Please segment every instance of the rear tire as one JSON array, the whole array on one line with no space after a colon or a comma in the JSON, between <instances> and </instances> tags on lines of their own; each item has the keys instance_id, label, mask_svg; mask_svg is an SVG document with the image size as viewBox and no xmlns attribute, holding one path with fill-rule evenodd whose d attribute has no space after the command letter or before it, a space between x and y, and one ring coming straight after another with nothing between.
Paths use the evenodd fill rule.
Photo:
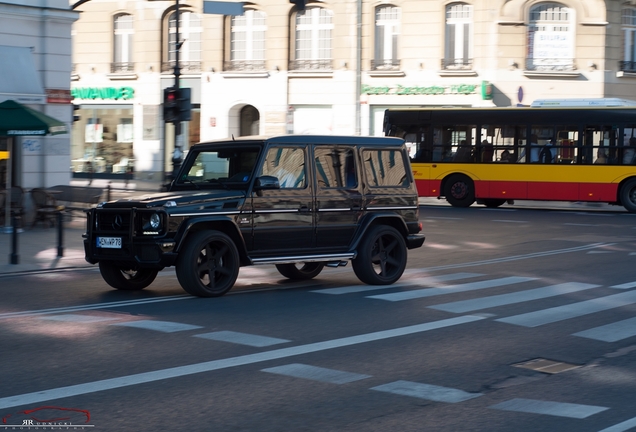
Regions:
<instances>
[{"instance_id":1,"label":"rear tire","mask_svg":"<svg viewBox=\"0 0 636 432\"><path fill-rule=\"evenodd\" d=\"M628 211L632 213L636 212L636 179L629 179L621 188L620 193L620 197L621 203Z\"/></svg>"},{"instance_id":2,"label":"rear tire","mask_svg":"<svg viewBox=\"0 0 636 432\"><path fill-rule=\"evenodd\" d=\"M292 280L310 280L317 276L324 268L325 264L320 262L311 262L307 263L299 263L277 264L276 267L280 274L285 277Z\"/></svg>"},{"instance_id":3,"label":"rear tire","mask_svg":"<svg viewBox=\"0 0 636 432\"><path fill-rule=\"evenodd\" d=\"M202 297L217 297L225 294L232 288L238 276L240 264L237 248L231 238L222 232L211 230L196 233L186 239L186 245L179 255L176 268L177 279L184 290L192 295Z\"/></svg>"},{"instance_id":4,"label":"rear tire","mask_svg":"<svg viewBox=\"0 0 636 432\"><path fill-rule=\"evenodd\" d=\"M119 290L134 291L142 290L151 284L157 276L159 270L155 269L139 268L135 268L135 266L122 266L109 261L99 261L99 267L100 273L107 284L114 288Z\"/></svg>"},{"instance_id":5,"label":"rear tire","mask_svg":"<svg viewBox=\"0 0 636 432\"><path fill-rule=\"evenodd\" d=\"M455 207L468 207L475 202L475 194L473 181L465 175L456 174L449 177L446 182L444 194L448 202Z\"/></svg>"},{"instance_id":6,"label":"rear tire","mask_svg":"<svg viewBox=\"0 0 636 432\"><path fill-rule=\"evenodd\" d=\"M357 277L364 283L371 285L390 285L399 279L402 275L405 269L407 261L407 250L404 238L396 229L390 226L382 225L378 225L371 228L365 235L358 248L358 253L356 258L352 260L352 266Z\"/></svg>"}]
</instances>

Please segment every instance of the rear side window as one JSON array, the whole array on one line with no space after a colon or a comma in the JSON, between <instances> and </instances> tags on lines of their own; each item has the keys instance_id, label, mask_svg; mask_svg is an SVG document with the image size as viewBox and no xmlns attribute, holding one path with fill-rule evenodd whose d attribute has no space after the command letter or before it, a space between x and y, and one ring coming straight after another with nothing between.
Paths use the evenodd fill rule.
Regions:
<instances>
[{"instance_id":1,"label":"rear side window","mask_svg":"<svg viewBox=\"0 0 636 432\"><path fill-rule=\"evenodd\" d=\"M406 172L406 167L402 151L398 150L375 149L373 150L363 150L364 169L367 182L370 187L408 187L410 183L409 177Z\"/></svg>"}]
</instances>

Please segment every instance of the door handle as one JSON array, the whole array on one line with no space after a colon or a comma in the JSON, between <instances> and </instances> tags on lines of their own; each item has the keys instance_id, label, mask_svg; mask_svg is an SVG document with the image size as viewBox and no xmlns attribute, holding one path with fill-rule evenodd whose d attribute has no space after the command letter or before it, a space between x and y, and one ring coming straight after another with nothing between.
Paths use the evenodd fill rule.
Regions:
<instances>
[{"instance_id":1,"label":"door handle","mask_svg":"<svg viewBox=\"0 0 636 432\"><path fill-rule=\"evenodd\" d=\"M299 207L299 212L310 212L310 208L307 206L303 205Z\"/></svg>"}]
</instances>

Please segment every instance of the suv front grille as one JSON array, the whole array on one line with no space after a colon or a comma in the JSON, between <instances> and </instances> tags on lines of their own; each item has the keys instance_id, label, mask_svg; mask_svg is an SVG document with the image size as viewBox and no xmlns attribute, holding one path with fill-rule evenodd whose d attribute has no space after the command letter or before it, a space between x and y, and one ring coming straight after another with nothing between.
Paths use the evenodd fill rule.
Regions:
<instances>
[{"instance_id":1,"label":"suv front grille","mask_svg":"<svg viewBox=\"0 0 636 432\"><path fill-rule=\"evenodd\" d=\"M131 227L133 216L132 210L128 209L123 211L106 211L104 210L96 211L95 230L102 232L108 232L129 233Z\"/></svg>"}]
</instances>

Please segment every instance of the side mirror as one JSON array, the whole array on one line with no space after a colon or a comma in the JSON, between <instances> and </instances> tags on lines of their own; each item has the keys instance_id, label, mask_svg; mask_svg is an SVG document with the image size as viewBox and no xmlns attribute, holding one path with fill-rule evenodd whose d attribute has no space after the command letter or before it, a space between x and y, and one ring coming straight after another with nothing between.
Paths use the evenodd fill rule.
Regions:
<instances>
[{"instance_id":1,"label":"side mirror","mask_svg":"<svg viewBox=\"0 0 636 432\"><path fill-rule=\"evenodd\" d=\"M274 189L280 189L280 185L279 181L277 177L273 176L264 175L257 178L255 182L254 189L256 191Z\"/></svg>"}]
</instances>

